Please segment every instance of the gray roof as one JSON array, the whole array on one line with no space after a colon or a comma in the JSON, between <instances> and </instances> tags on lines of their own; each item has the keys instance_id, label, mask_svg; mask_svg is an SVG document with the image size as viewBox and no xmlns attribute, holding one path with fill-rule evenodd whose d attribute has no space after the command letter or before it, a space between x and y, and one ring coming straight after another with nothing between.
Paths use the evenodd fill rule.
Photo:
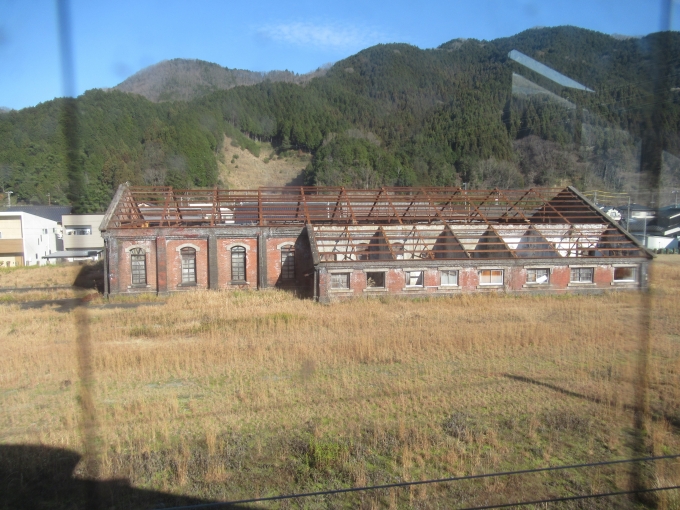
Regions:
<instances>
[{"instance_id":1,"label":"gray roof","mask_svg":"<svg viewBox=\"0 0 680 510\"><path fill-rule=\"evenodd\" d=\"M92 257L97 255L103 251L103 247L98 249L74 250L57 251L43 257L43 258L47 259L54 258L81 258Z\"/></svg>"},{"instance_id":2,"label":"gray roof","mask_svg":"<svg viewBox=\"0 0 680 510\"><path fill-rule=\"evenodd\" d=\"M9 212L23 212L47 219L57 222L61 224L63 215L71 214L72 206L51 206L39 205L35 206L31 205L22 205L18 206L11 206L4 209Z\"/></svg>"}]
</instances>

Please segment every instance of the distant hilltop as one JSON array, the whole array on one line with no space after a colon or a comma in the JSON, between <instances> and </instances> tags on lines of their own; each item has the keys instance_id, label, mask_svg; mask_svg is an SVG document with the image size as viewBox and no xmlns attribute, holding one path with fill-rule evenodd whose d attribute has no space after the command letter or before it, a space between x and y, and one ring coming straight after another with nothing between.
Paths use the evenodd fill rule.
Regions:
<instances>
[{"instance_id":1,"label":"distant hilltop","mask_svg":"<svg viewBox=\"0 0 680 510\"><path fill-rule=\"evenodd\" d=\"M257 72L239 69L231 69L212 63L200 60L186 59L174 59L163 61L143 69L125 80L112 89L140 95L154 102L171 101L189 101L203 96L217 90L224 90L243 85L253 85L265 81L294 83L299 84L307 82L313 78L324 75L331 64L323 66L312 72L303 74L297 74L286 70L282 71Z\"/></svg>"}]
</instances>

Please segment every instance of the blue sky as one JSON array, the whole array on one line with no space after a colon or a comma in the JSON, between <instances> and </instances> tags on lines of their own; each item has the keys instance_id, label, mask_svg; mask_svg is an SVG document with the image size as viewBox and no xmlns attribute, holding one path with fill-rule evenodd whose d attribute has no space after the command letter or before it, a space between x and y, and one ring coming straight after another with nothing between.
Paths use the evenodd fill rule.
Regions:
<instances>
[{"instance_id":1,"label":"blue sky","mask_svg":"<svg viewBox=\"0 0 680 510\"><path fill-rule=\"evenodd\" d=\"M660 30L662 0L469 0L464 2L455 0L371 0L334 2L266 0L216 1L193 2L173 0L131 1L70 0L75 86L78 94L92 88L113 86L148 65L170 58L197 58L229 67L261 71L284 69L304 73L330 62L335 62L377 43L404 42L423 48L432 48L454 38L493 39L511 35L536 26L574 25L612 34L643 35ZM19 109L64 95L60 69L56 0L0 0L0 106ZM672 30L680 28L680 0L673 0Z\"/></svg>"}]
</instances>

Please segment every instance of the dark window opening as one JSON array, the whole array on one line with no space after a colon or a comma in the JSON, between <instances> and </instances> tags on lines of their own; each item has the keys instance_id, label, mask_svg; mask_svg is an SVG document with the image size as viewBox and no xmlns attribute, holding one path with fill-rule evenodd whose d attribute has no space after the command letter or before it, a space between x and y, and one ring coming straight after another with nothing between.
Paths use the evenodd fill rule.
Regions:
<instances>
[{"instance_id":1,"label":"dark window opening","mask_svg":"<svg viewBox=\"0 0 680 510\"><path fill-rule=\"evenodd\" d=\"M294 246L285 246L281 248L281 280L294 280L295 276L295 250Z\"/></svg>"},{"instance_id":2,"label":"dark window opening","mask_svg":"<svg viewBox=\"0 0 680 510\"><path fill-rule=\"evenodd\" d=\"M385 272L366 272L367 280L367 288L385 288Z\"/></svg>"},{"instance_id":3,"label":"dark window opening","mask_svg":"<svg viewBox=\"0 0 680 510\"><path fill-rule=\"evenodd\" d=\"M614 269L614 281L619 282L633 282L637 281L637 267L618 267Z\"/></svg>"}]
</instances>

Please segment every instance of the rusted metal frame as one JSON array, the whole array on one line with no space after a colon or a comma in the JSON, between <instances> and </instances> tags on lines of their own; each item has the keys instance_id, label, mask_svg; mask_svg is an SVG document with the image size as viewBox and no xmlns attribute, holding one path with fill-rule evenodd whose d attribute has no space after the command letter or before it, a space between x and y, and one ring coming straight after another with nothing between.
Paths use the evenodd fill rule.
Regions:
<instances>
[{"instance_id":1,"label":"rusted metal frame","mask_svg":"<svg viewBox=\"0 0 680 510\"><path fill-rule=\"evenodd\" d=\"M165 193L165 198L163 207L163 211L161 215L159 226L162 227L165 219L166 226L170 226L170 222L168 218L168 212L170 201L170 197L172 197L172 190ZM178 211L178 217L179 215L179 209Z\"/></svg>"},{"instance_id":2,"label":"rusted metal frame","mask_svg":"<svg viewBox=\"0 0 680 510\"><path fill-rule=\"evenodd\" d=\"M457 241L467 258L470 259L471 257L470 253L466 250L463 244L458 237L451 227L447 222L445 226L453 236L456 241Z\"/></svg>"},{"instance_id":3,"label":"rusted metal frame","mask_svg":"<svg viewBox=\"0 0 680 510\"><path fill-rule=\"evenodd\" d=\"M523 219L528 222L528 220L524 214L518 209L516 209L516 206L520 204L527 196L531 191L531 189L529 189L513 204L509 206L509 209L515 210L519 212ZM499 220L508 215L509 210L499 218ZM509 204L510 201L507 196L504 195Z\"/></svg>"},{"instance_id":4,"label":"rusted metal frame","mask_svg":"<svg viewBox=\"0 0 680 510\"><path fill-rule=\"evenodd\" d=\"M405 218L410 209L415 203L419 195L423 194L423 189L424 188L420 187L418 188L414 188L418 190L417 191L413 197L413 199L402 215L402 218Z\"/></svg>"},{"instance_id":5,"label":"rusted metal frame","mask_svg":"<svg viewBox=\"0 0 680 510\"><path fill-rule=\"evenodd\" d=\"M219 209L217 205L218 201L217 192L217 191L216 187L213 193L212 208L212 210L210 226L215 226L215 219L217 214L217 210Z\"/></svg>"},{"instance_id":6,"label":"rusted metal frame","mask_svg":"<svg viewBox=\"0 0 680 510\"><path fill-rule=\"evenodd\" d=\"M510 253L513 258L518 258L517 253L516 255L515 250L511 249L500 235L493 226L494 225L489 224L489 227L496 236L501 243L502 243L506 250ZM490 252L493 253L503 253L502 251L494 250Z\"/></svg>"},{"instance_id":7,"label":"rusted metal frame","mask_svg":"<svg viewBox=\"0 0 680 510\"><path fill-rule=\"evenodd\" d=\"M532 241L526 244L533 245L547 243L559 256L559 250L555 244L547 239L541 232L534 227L533 230L536 234L543 241ZM537 248L527 248L535 250ZM530 224L529 229L533 228ZM534 237L536 236L531 236Z\"/></svg>"},{"instance_id":8,"label":"rusted metal frame","mask_svg":"<svg viewBox=\"0 0 680 510\"><path fill-rule=\"evenodd\" d=\"M259 226L264 226L263 206L262 199L262 189L258 189L258 194L257 198L258 204L258 222L257 222Z\"/></svg>"},{"instance_id":9,"label":"rusted metal frame","mask_svg":"<svg viewBox=\"0 0 680 510\"><path fill-rule=\"evenodd\" d=\"M441 216L440 212L434 204L433 204L431 195L426 191L423 191L423 192L427 198L430 208L434 210L435 214L439 219L442 223L446 224L446 222L442 215Z\"/></svg>"},{"instance_id":10,"label":"rusted metal frame","mask_svg":"<svg viewBox=\"0 0 680 510\"><path fill-rule=\"evenodd\" d=\"M300 201L302 201L304 214L306 219L306 223L310 223L311 221L310 217L307 203L306 198L303 187L300 187Z\"/></svg>"},{"instance_id":11,"label":"rusted metal frame","mask_svg":"<svg viewBox=\"0 0 680 510\"><path fill-rule=\"evenodd\" d=\"M355 217L353 209L351 205L351 201L349 199L344 187L343 187L341 191L341 196L344 196L346 203L350 213L350 217L352 218L352 223L356 225L357 223L356 217Z\"/></svg>"},{"instance_id":12,"label":"rusted metal frame","mask_svg":"<svg viewBox=\"0 0 680 510\"><path fill-rule=\"evenodd\" d=\"M490 225L488 218L484 215L482 215L481 211L478 209L481 207L486 203L486 201L492 197L494 193L498 193L499 192L498 188L494 188L493 190L489 190L489 191L479 204L478 203L479 207L473 205L475 208L478 214L483 217L486 222Z\"/></svg>"},{"instance_id":13,"label":"rusted metal frame","mask_svg":"<svg viewBox=\"0 0 680 510\"><path fill-rule=\"evenodd\" d=\"M368 213L366 217L370 219L372 213L379 200L381 195L384 193L385 189L384 187L381 187L376 196L372 206Z\"/></svg>"},{"instance_id":14,"label":"rusted metal frame","mask_svg":"<svg viewBox=\"0 0 680 510\"><path fill-rule=\"evenodd\" d=\"M488 226L492 226L488 219L471 200L470 201L469 198L465 201L473 208L474 208L478 216L483 219L483 220ZM472 214L471 213L468 217L468 221L472 219Z\"/></svg>"},{"instance_id":15,"label":"rusted metal frame","mask_svg":"<svg viewBox=\"0 0 680 510\"><path fill-rule=\"evenodd\" d=\"M387 246L389 251L392 258L392 260L397 260L386 233L383 227L379 225L378 230L381 234Z\"/></svg>"},{"instance_id":16,"label":"rusted metal frame","mask_svg":"<svg viewBox=\"0 0 680 510\"><path fill-rule=\"evenodd\" d=\"M124 210L126 204L130 210L136 210L137 217L137 221L133 220L130 213L128 213L128 220L130 224L134 226L137 222L141 224L144 220L140 209L137 202L132 194L128 189L126 196L120 201L119 208L122 204ZM119 217L119 222L122 223L122 219L121 221Z\"/></svg>"},{"instance_id":17,"label":"rusted metal frame","mask_svg":"<svg viewBox=\"0 0 680 510\"><path fill-rule=\"evenodd\" d=\"M532 192L540 199L544 201L544 207L547 206L551 208L566 224L571 225L572 225L572 222L570 221L559 212L549 201L536 190L532 188Z\"/></svg>"},{"instance_id":18,"label":"rusted metal frame","mask_svg":"<svg viewBox=\"0 0 680 510\"><path fill-rule=\"evenodd\" d=\"M384 187L381 189L386 190L385 195L387 202L392 210L395 218L400 225L404 224L403 223L397 212L396 208L388 191Z\"/></svg>"},{"instance_id":19,"label":"rusted metal frame","mask_svg":"<svg viewBox=\"0 0 680 510\"><path fill-rule=\"evenodd\" d=\"M441 217L441 214L447 206L451 206L453 201L453 199L455 196L460 194L461 198L463 196L461 193L463 190L459 187L454 193L450 195L448 199L444 204L439 211Z\"/></svg>"},{"instance_id":20,"label":"rusted metal frame","mask_svg":"<svg viewBox=\"0 0 680 510\"><path fill-rule=\"evenodd\" d=\"M340 205L340 201L343 193L344 188L340 188L340 191L338 192L337 199L333 213L331 216L331 221L334 222L336 214Z\"/></svg>"},{"instance_id":21,"label":"rusted metal frame","mask_svg":"<svg viewBox=\"0 0 680 510\"><path fill-rule=\"evenodd\" d=\"M417 229L417 225L413 224L415 225L412 225L412 231L417 235L418 239L422 242L424 247L423 250L427 249L427 244L425 240ZM427 256L426 258L432 259L434 258L433 254L431 250L428 250ZM417 242L415 246L417 247ZM415 250L413 253L415 254ZM425 257L420 257L423 258Z\"/></svg>"}]
</instances>

